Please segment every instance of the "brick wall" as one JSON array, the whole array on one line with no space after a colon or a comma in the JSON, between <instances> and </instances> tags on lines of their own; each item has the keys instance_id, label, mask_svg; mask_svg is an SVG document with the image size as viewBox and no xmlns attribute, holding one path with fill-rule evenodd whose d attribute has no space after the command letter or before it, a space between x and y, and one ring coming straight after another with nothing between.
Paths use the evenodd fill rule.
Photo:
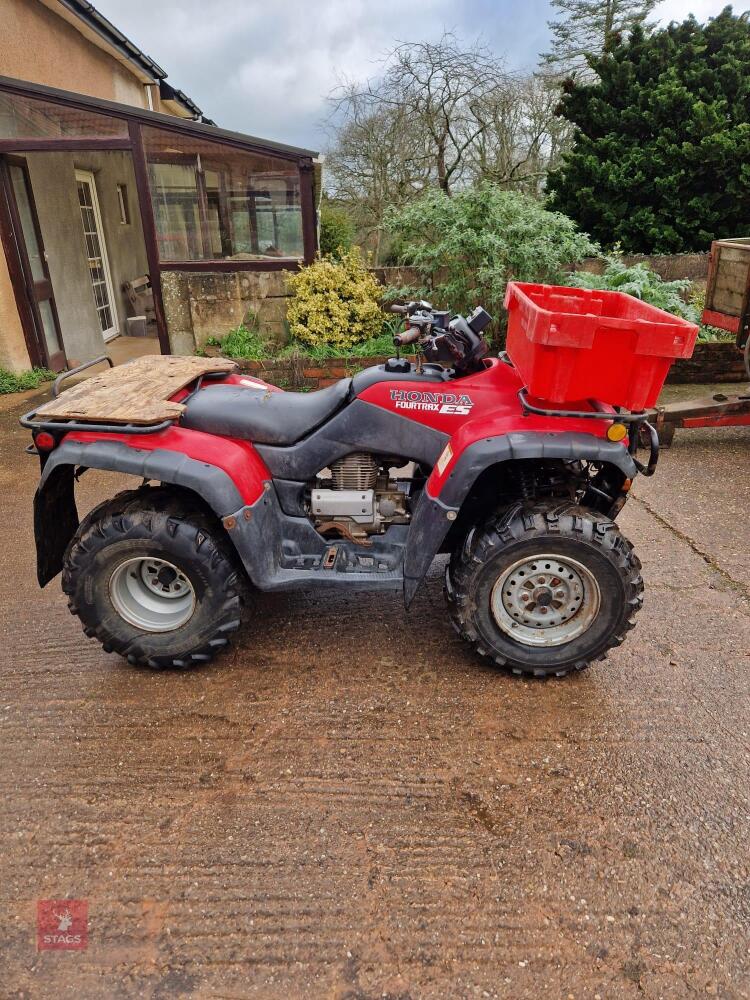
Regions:
<instances>
[{"instance_id":1,"label":"brick wall","mask_svg":"<svg viewBox=\"0 0 750 1000\"><path fill-rule=\"evenodd\" d=\"M716 343L712 344L697 344L691 359L680 359L671 367L667 382L674 384L722 382L742 382L747 380L741 353L733 343Z\"/></svg>"},{"instance_id":2,"label":"brick wall","mask_svg":"<svg viewBox=\"0 0 750 1000\"><path fill-rule=\"evenodd\" d=\"M300 357L292 359L269 359L261 361L238 359L238 363L242 372L259 377L265 381L285 389L292 389L298 391L310 391L325 387L343 378L351 376L364 368L384 363L386 357L354 358L348 359L344 358L319 361L310 358Z\"/></svg>"},{"instance_id":3,"label":"brick wall","mask_svg":"<svg viewBox=\"0 0 750 1000\"><path fill-rule=\"evenodd\" d=\"M260 361L238 360L241 370L282 388L300 391L311 391L325 387L364 368L383 363L386 357L357 358L320 361L303 357L291 359L271 359ZM674 384L747 381L740 353L732 343L697 344L692 359L677 361L670 370L668 382Z\"/></svg>"}]
</instances>

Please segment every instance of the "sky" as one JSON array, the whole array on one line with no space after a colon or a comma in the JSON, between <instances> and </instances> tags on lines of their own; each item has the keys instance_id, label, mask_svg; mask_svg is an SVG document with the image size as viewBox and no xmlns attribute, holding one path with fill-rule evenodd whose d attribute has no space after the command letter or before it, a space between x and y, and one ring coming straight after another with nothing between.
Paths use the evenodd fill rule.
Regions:
<instances>
[{"instance_id":1,"label":"sky","mask_svg":"<svg viewBox=\"0 0 750 1000\"><path fill-rule=\"evenodd\" d=\"M96 0L96 7L167 72L170 84L188 94L207 116L223 127L316 150L324 149L328 94L344 79L363 81L377 75L379 61L400 41L437 40L447 28L469 42L479 37L512 70L532 69L550 41L547 22L553 14L546 0L526 0L521 4L505 0L262 0L109 0ZM662 0L653 15L661 23L682 19L692 12L701 21L720 12L727 0ZM738 3L734 10L745 10L746 3Z\"/></svg>"}]
</instances>

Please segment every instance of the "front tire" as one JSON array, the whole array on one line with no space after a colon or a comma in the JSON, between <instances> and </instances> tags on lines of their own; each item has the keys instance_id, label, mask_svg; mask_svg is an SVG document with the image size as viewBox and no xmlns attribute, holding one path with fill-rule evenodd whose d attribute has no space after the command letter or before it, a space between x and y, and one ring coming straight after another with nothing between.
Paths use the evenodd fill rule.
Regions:
<instances>
[{"instance_id":1,"label":"front tire","mask_svg":"<svg viewBox=\"0 0 750 1000\"><path fill-rule=\"evenodd\" d=\"M446 571L446 596L454 628L477 652L516 674L538 677L561 676L605 658L608 650L621 644L642 604L643 583L640 563L629 542L611 520L598 513L563 501L526 507L518 502L469 532L461 549L455 552Z\"/></svg>"},{"instance_id":2,"label":"front tire","mask_svg":"<svg viewBox=\"0 0 750 1000\"><path fill-rule=\"evenodd\" d=\"M62 581L71 612L80 618L86 635L98 639L107 652L117 652L131 663L155 668L203 665L229 644L229 637L241 626L241 573L219 523L178 495L156 488L127 492L96 508L81 524L66 553Z\"/></svg>"}]
</instances>

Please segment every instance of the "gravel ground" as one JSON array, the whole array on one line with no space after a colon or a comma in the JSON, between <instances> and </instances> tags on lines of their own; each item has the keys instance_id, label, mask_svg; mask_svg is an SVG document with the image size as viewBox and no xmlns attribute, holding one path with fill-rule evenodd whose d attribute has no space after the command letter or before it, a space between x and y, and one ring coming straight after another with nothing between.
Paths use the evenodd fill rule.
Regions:
<instances>
[{"instance_id":1,"label":"gravel ground","mask_svg":"<svg viewBox=\"0 0 750 1000\"><path fill-rule=\"evenodd\" d=\"M43 591L36 588L30 516L37 464L21 453L28 439L8 407L0 416L0 634L2 638L0 796L0 993L1 997L330 998L349 1000L467 997L537 998L750 997L750 776L748 772L750 657L750 429L680 432L652 481L641 481L620 522L643 560L648 595L637 628L607 661L564 681L524 682L496 671L461 645L446 620L438 565L408 614L396 595L307 593L258 597L240 643L208 669L155 674L130 667L83 636L55 581ZM37 899L88 899L88 950L36 952ZM101 474L82 480L82 509L124 485L122 478Z\"/></svg>"}]
</instances>

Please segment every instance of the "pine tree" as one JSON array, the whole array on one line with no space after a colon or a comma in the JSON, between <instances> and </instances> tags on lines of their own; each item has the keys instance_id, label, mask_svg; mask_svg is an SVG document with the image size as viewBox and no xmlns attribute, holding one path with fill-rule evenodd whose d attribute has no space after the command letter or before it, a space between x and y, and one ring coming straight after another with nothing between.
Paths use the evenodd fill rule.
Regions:
<instances>
[{"instance_id":1,"label":"pine tree","mask_svg":"<svg viewBox=\"0 0 750 1000\"><path fill-rule=\"evenodd\" d=\"M548 22L552 37L552 51L542 56L545 71L561 78L566 76L581 77L591 77L592 73L589 62L589 56L599 57L615 43L639 25L645 25L647 17L661 0L606 0L602 3L595 0L552 0L552 5L560 14L560 19Z\"/></svg>"},{"instance_id":2,"label":"pine tree","mask_svg":"<svg viewBox=\"0 0 750 1000\"><path fill-rule=\"evenodd\" d=\"M597 241L609 247L617 243L628 252L677 252L706 249L713 238L750 235L750 23L727 8L704 26L693 18L649 34L637 26L628 40L591 64L598 77L596 83L568 82L560 107L564 117L576 126L575 139L560 168L548 177L551 206L566 213Z\"/></svg>"}]
</instances>

